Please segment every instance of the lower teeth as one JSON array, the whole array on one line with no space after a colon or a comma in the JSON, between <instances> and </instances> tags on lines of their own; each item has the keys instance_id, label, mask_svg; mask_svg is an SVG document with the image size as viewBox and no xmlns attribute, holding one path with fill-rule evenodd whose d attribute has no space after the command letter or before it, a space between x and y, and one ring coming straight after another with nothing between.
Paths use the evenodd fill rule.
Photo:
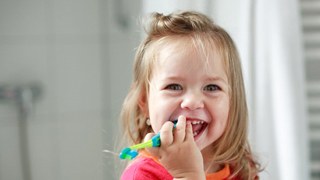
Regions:
<instances>
[{"instance_id":1,"label":"lower teeth","mask_svg":"<svg viewBox=\"0 0 320 180\"><path fill-rule=\"evenodd\" d=\"M199 135L198 134L198 132L193 132L193 136Z\"/></svg>"}]
</instances>

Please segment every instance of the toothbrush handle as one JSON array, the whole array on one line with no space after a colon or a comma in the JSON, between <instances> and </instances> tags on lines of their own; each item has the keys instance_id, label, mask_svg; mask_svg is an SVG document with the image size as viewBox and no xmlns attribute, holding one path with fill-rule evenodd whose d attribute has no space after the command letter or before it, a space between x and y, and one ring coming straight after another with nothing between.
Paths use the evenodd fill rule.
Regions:
<instances>
[{"instance_id":1,"label":"toothbrush handle","mask_svg":"<svg viewBox=\"0 0 320 180\"><path fill-rule=\"evenodd\" d=\"M159 147L161 142L160 139L160 133L158 133L149 140L143 143L137 144L130 147L129 148L133 150L136 150L146 148L155 147Z\"/></svg>"},{"instance_id":2,"label":"toothbrush handle","mask_svg":"<svg viewBox=\"0 0 320 180\"><path fill-rule=\"evenodd\" d=\"M119 155L119 158L122 159L126 159L130 160L135 158L138 154L138 152L137 150L145 148L156 147L160 147L161 143L160 136L160 132L159 132L149 140L143 143L137 144L123 149ZM175 120L174 125L174 129L176 126L177 120L176 122Z\"/></svg>"},{"instance_id":3,"label":"toothbrush handle","mask_svg":"<svg viewBox=\"0 0 320 180\"><path fill-rule=\"evenodd\" d=\"M155 147L160 147L161 143L160 136L160 132L158 133L152 137L153 138L143 143L137 144L130 147L130 149L135 150L146 148ZM176 126L177 121L174 121L174 129Z\"/></svg>"}]
</instances>

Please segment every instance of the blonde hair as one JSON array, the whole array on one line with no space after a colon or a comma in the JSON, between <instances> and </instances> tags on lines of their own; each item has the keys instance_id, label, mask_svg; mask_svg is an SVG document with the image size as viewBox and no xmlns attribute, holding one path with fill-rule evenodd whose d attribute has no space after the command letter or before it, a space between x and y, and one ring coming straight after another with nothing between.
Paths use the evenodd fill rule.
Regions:
<instances>
[{"instance_id":1,"label":"blonde hair","mask_svg":"<svg viewBox=\"0 0 320 180\"><path fill-rule=\"evenodd\" d=\"M152 73L152 69L156 56L156 45L159 41L169 37L189 37L193 40L195 47L204 51L213 51L212 46L214 46L224 65L230 88L229 92L230 102L228 122L225 130L223 134L213 145L215 154L213 164L223 165L229 164L233 172L232 177L241 177L241 179L253 179L257 176L260 166L254 159L247 140L248 113L240 60L237 50L233 41L226 31L214 23L211 19L204 15L197 12L189 11L185 11L165 15L158 13L153 13L150 20L147 32L147 36L137 49L134 64L134 75L131 88L123 104L123 108L121 113L121 117L126 136L134 143L141 143L146 134L152 130L146 124L146 115L139 106L139 100L147 98L149 89L149 79Z\"/></svg>"}]
</instances>

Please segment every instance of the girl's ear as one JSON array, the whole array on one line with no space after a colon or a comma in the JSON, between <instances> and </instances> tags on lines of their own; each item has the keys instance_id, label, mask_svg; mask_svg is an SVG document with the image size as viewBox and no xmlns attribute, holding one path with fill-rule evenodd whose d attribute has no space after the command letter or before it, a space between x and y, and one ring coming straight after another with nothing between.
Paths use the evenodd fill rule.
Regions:
<instances>
[{"instance_id":1,"label":"girl's ear","mask_svg":"<svg viewBox=\"0 0 320 180\"><path fill-rule=\"evenodd\" d=\"M144 113L145 117L149 117L148 106L146 94L142 94L139 99L138 102L139 107L142 111Z\"/></svg>"}]
</instances>

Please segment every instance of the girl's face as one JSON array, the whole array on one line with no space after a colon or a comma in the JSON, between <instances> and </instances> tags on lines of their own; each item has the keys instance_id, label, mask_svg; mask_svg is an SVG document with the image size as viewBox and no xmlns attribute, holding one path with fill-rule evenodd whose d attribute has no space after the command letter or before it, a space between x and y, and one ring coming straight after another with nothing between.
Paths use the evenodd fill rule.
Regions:
<instances>
[{"instance_id":1,"label":"girl's face","mask_svg":"<svg viewBox=\"0 0 320 180\"><path fill-rule=\"evenodd\" d=\"M158 133L165 121L172 121L178 118L178 116L183 115L192 123L194 138L198 147L202 150L210 145L220 137L223 133L227 124L229 108L229 97L227 77L222 63L219 57L213 56L213 51L207 61L196 51L194 47L187 45L187 48L182 42L171 45L167 45L160 49L157 60L153 67L153 72L150 81L150 88L147 105L148 113L154 132Z\"/></svg>"}]
</instances>

